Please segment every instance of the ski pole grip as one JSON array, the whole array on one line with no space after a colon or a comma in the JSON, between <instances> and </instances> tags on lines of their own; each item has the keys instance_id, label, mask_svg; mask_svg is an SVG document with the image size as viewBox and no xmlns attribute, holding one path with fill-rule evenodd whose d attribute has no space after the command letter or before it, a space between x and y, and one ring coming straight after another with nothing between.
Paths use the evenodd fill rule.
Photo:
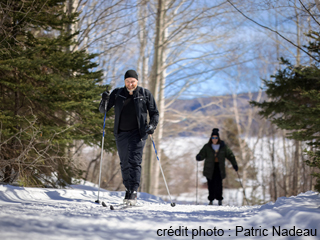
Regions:
<instances>
[{"instance_id":1,"label":"ski pole grip","mask_svg":"<svg viewBox=\"0 0 320 240\"><path fill-rule=\"evenodd\" d=\"M107 109L107 105L108 101L106 99L105 104L105 113ZM106 92L109 94L108 88L110 87L108 85L106 88Z\"/></svg>"}]
</instances>

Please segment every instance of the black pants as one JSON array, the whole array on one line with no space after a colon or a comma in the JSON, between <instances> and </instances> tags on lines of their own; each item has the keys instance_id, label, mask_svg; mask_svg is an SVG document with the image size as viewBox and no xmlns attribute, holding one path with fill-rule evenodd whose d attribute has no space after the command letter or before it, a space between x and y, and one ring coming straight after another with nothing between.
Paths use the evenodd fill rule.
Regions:
<instances>
[{"instance_id":1,"label":"black pants","mask_svg":"<svg viewBox=\"0 0 320 240\"><path fill-rule=\"evenodd\" d=\"M145 145L145 140L141 140L140 135L138 129L126 132L120 132L116 137L116 143L120 160L121 170L123 181L123 183L127 190L137 191L139 187L140 183L141 172L141 168L143 149Z\"/></svg>"},{"instance_id":2,"label":"black pants","mask_svg":"<svg viewBox=\"0 0 320 240\"><path fill-rule=\"evenodd\" d=\"M213 174L212 179L207 178L208 187L209 193L208 199L209 201L218 200L223 200L222 194L223 190L222 181L220 170L219 163L215 163L214 170Z\"/></svg>"}]
</instances>

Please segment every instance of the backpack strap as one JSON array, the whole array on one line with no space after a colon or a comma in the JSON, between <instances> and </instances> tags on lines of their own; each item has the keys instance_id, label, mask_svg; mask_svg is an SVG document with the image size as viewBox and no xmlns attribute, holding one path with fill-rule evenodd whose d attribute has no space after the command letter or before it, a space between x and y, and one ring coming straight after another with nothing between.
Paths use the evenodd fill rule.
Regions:
<instances>
[{"instance_id":1,"label":"backpack strap","mask_svg":"<svg viewBox=\"0 0 320 240\"><path fill-rule=\"evenodd\" d=\"M142 90L142 95L143 99L147 102L148 101L145 93L145 89L146 88L140 87ZM141 95L139 92L138 97L141 97Z\"/></svg>"},{"instance_id":2,"label":"backpack strap","mask_svg":"<svg viewBox=\"0 0 320 240\"><path fill-rule=\"evenodd\" d=\"M145 99L145 88L141 87L143 92L143 94L142 94Z\"/></svg>"},{"instance_id":3,"label":"backpack strap","mask_svg":"<svg viewBox=\"0 0 320 240\"><path fill-rule=\"evenodd\" d=\"M123 88L118 88L117 91L115 98L116 100L119 95L120 95L121 91Z\"/></svg>"}]
</instances>

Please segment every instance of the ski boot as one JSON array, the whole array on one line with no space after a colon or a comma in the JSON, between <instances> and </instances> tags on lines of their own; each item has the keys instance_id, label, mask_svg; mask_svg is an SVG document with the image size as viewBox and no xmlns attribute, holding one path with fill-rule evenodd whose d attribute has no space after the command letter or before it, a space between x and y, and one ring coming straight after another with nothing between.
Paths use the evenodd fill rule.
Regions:
<instances>
[{"instance_id":1,"label":"ski boot","mask_svg":"<svg viewBox=\"0 0 320 240\"><path fill-rule=\"evenodd\" d=\"M125 194L125 198L123 199L123 203L126 204L128 203L128 200L130 196L130 191L126 189Z\"/></svg>"},{"instance_id":2,"label":"ski boot","mask_svg":"<svg viewBox=\"0 0 320 240\"><path fill-rule=\"evenodd\" d=\"M129 199L127 200L127 204L132 206L136 205L137 201L137 192L135 191L130 191Z\"/></svg>"}]
</instances>

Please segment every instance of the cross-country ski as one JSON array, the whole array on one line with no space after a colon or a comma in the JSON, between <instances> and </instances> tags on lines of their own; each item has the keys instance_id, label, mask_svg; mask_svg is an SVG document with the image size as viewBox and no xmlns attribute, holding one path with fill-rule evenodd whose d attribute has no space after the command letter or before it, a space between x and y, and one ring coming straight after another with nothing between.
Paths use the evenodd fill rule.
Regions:
<instances>
[{"instance_id":1,"label":"cross-country ski","mask_svg":"<svg viewBox=\"0 0 320 240\"><path fill-rule=\"evenodd\" d=\"M122 210L126 209L131 208L143 207L143 205L139 204L140 205L135 205L125 204L121 203L123 204L116 204L110 205L110 210Z\"/></svg>"}]
</instances>

